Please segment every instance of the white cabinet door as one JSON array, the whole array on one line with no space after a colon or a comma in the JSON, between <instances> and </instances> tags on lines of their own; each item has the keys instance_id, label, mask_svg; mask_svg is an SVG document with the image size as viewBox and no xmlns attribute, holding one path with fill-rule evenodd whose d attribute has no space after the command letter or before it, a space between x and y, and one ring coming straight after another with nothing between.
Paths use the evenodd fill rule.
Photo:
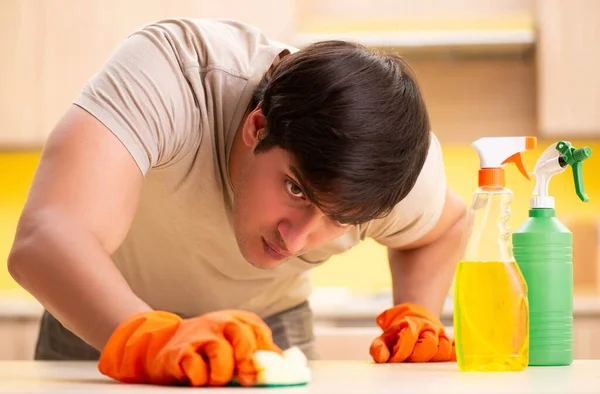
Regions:
<instances>
[{"instance_id":1,"label":"white cabinet door","mask_svg":"<svg viewBox=\"0 0 600 394\"><path fill-rule=\"evenodd\" d=\"M39 319L28 317L16 317L12 318L6 317L0 317L0 360L32 360L34 355L34 351L37 339L39 326Z\"/></svg>"}]
</instances>

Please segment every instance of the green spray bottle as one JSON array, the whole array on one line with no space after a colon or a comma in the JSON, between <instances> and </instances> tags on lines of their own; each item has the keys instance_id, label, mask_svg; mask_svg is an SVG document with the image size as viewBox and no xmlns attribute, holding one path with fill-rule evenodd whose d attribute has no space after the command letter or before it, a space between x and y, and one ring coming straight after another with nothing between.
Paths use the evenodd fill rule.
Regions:
<instances>
[{"instance_id":1,"label":"green spray bottle","mask_svg":"<svg viewBox=\"0 0 600 394\"><path fill-rule=\"evenodd\" d=\"M559 141L545 150L536 163L533 173L537 179L535 189L530 201L529 217L512 235L514 257L521 270L528 287L530 324L529 366L555 366L570 365L573 360L573 277L572 254L573 234L556 216L554 198L548 195L549 181L553 176L566 170L569 165L572 169L576 193L582 201L587 202L588 198L584 190L582 170L582 162L592 155L589 147L575 149L569 142Z\"/></svg>"}]
</instances>

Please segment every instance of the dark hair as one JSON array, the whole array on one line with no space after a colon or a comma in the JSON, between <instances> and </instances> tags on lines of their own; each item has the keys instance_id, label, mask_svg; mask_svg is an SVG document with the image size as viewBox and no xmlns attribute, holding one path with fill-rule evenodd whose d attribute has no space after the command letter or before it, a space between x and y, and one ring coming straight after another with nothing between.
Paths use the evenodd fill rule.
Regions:
<instances>
[{"instance_id":1,"label":"dark hair","mask_svg":"<svg viewBox=\"0 0 600 394\"><path fill-rule=\"evenodd\" d=\"M389 53L376 53L357 43L333 40L315 43L284 57L269 77L265 76L256 89L251 108L259 104L266 119L266 134L256 147L255 153L263 152L273 147L279 147L290 152L298 167L305 195L326 214L341 223L358 224L386 216L413 188L426 159L430 141L430 124L427 109L409 65L399 56Z\"/></svg>"}]
</instances>

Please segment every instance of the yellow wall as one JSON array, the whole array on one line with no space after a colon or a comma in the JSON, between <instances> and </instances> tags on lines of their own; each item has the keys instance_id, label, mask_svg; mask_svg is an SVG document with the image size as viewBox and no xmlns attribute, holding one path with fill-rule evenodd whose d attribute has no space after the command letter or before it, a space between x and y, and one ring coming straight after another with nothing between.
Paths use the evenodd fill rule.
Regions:
<instances>
[{"instance_id":1,"label":"yellow wall","mask_svg":"<svg viewBox=\"0 0 600 394\"><path fill-rule=\"evenodd\" d=\"M355 291L368 292L380 289L389 285L389 276L384 248L369 240L343 255L335 256L330 262L312 272L316 286L347 286ZM28 153L0 153L0 260L5 262L13 239L18 216L23 206L39 157L38 151ZM590 146L594 153L584 164L584 177L586 190L591 200L587 203L580 202L575 192L572 175L569 170L555 177L551 183L550 192L556 199L558 218L595 216L600 218L600 142L572 141L575 147ZM478 156L469 146L444 145L444 155L450 184L468 203L477 184ZM511 224L514 228L527 217L528 201L534 183L523 178L512 164L506 170L507 186L513 189L515 195ZM552 141L538 141L538 150L524 154L524 163L530 171L541 153ZM2 264L0 271L0 290L19 288L6 271L6 264Z\"/></svg>"},{"instance_id":2,"label":"yellow wall","mask_svg":"<svg viewBox=\"0 0 600 394\"><path fill-rule=\"evenodd\" d=\"M368 293L389 287L390 282L385 249L373 241L368 241L340 256L335 256L326 264L313 271L314 286L348 286L355 291ZM579 218L600 219L600 141L572 141L570 142L577 148L588 146L592 149L593 155L583 163L583 169L585 188L589 198L587 203L582 203L576 195L572 173L570 169L552 178L549 190L549 194L555 197L557 215L558 219ZM479 165L479 160L475 151L467 145L443 145L444 157L449 182L452 188L464 198L468 205L471 201L472 193L476 189ZM507 187L511 188L515 195L510 223L512 229L516 229L528 216L529 198L535 184L534 176L531 181L523 177L513 164L505 167ZM523 155L523 161L527 170L531 171L540 154L554 141L538 141L538 148L532 152L528 152Z\"/></svg>"},{"instance_id":3,"label":"yellow wall","mask_svg":"<svg viewBox=\"0 0 600 394\"><path fill-rule=\"evenodd\" d=\"M39 158L39 152L24 152L14 153L0 152L0 259L3 263L0 267L0 289L15 289L19 287L12 279L7 271L6 264L7 257L14 237L17 221L24 204Z\"/></svg>"}]
</instances>

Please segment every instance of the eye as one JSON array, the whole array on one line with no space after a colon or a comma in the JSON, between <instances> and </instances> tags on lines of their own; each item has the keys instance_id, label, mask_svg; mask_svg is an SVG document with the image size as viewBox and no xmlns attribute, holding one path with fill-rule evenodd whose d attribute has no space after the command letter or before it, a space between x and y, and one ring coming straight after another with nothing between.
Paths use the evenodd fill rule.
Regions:
<instances>
[{"instance_id":1,"label":"eye","mask_svg":"<svg viewBox=\"0 0 600 394\"><path fill-rule=\"evenodd\" d=\"M286 180L286 187L287 191L292 197L297 198L304 198L304 194L301 188L293 182L289 180Z\"/></svg>"},{"instance_id":2,"label":"eye","mask_svg":"<svg viewBox=\"0 0 600 394\"><path fill-rule=\"evenodd\" d=\"M350 225L346 223L340 223L339 221L335 220L333 220L334 224L338 227L344 229L349 227Z\"/></svg>"}]
</instances>

